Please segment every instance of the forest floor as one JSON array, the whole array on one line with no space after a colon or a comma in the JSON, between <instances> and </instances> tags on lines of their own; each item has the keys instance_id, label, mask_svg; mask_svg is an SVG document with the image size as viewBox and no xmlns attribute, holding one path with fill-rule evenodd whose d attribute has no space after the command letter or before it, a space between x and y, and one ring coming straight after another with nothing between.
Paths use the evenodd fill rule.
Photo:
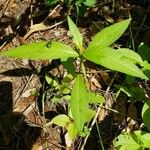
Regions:
<instances>
[{"instance_id":1,"label":"forest floor","mask_svg":"<svg viewBox=\"0 0 150 150\"><path fill-rule=\"evenodd\" d=\"M143 42L150 45L150 1L144 1L128 0L124 1L102 0L97 2L96 6L90 8L84 7L85 11L81 16L77 13L75 5L68 5L61 3L51 6L47 6L43 0L0 0L0 50L5 51L20 45L44 40L45 41L49 41L53 40L62 42L71 45L71 39L69 36L68 28L66 18L69 14L77 24L82 34L84 35L86 43L89 43L94 35L104 27L128 18L132 17L132 23L129 30L115 43L122 47L129 47L136 50L140 43ZM42 115L40 103L45 89L50 88L45 82L45 74L49 73L56 77L62 76L64 69L58 60L37 61L24 59L16 59L0 57L0 149L13 150L40 150L44 149L55 150L60 150L64 149L68 150L75 149L79 149L83 143L84 138L78 138L70 148L65 145L65 130L57 126L53 126L46 127L45 124L58 114L66 113L67 109L67 104L63 100L54 105L50 100L51 90L45 97L44 115ZM109 150L113 149L113 141L116 136L124 130L133 130L140 129L142 125L141 116L141 109L144 104L140 101L136 101L135 103L131 103L128 101L129 97L122 93L115 102L114 97L116 94L115 87L112 85L108 93L104 106L99 115L97 123L103 141L104 149ZM97 66L93 64L88 68L94 72L89 76L90 90L104 93L112 80L113 72L97 72ZM90 150L98 150L102 149L96 125L94 126L88 139L85 149ZM145 89L150 92L141 80L137 80L136 86ZM121 79L125 77L119 74L116 78L114 83L122 83ZM120 112L118 114L114 112L114 111Z\"/></svg>"}]
</instances>

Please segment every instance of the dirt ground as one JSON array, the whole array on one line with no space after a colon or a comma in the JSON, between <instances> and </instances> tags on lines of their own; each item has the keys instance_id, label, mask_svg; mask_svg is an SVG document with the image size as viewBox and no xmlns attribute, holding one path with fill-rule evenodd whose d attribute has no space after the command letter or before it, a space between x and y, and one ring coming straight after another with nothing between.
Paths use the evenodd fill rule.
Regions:
<instances>
[{"instance_id":1,"label":"dirt ground","mask_svg":"<svg viewBox=\"0 0 150 150\"><path fill-rule=\"evenodd\" d=\"M49 121L58 114L66 111L66 104L63 102L57 105L53 105L47 97L45 101L45 116L42 115L40 102L42 97L43 88L47 88L44 82L44 77L45 73L51 72L53 75L60 74L63 69L59 70L60 64L58 61L38 61L22 59L16 59L0 57L0 149L5 150L60 150L64 149L68 150L75 149L79 149L83 142L83 138L77 140L72 147L68 148L65 143L65 131L61 128L57 126L53 126L45 127L45 123ZM50 7L45 5L44 0L0 0L0 50L5 51L20 45L43 40L47 41L54 40L60 41L67 44L72 44L69 35L68 28L66 20L66 16L69 15L75 19L77 15L74 6L66 6L62 3ZM82 16L78 18L78 26L85 39L87 44L95 34L105 26L107 26L131 16L132 18L132 32L135 44L132 48L136 49L140 42L144 42L150 45L150 3L148 0L142 1L131 0L121 1L101 0L103 1L97 1L96 7L87 9L86 13ZM121 112L127 113L128 109L128 117L117 115L107 109L102 109L99 116L98 125L101 134L105 149L113 149L112 141L124 128L131 130L139 128L140 117L139 117L136 104L128 106L125 95L119 97L119 105ZM112 77L111 73L101 73L103 74L93 73L90 77L91 90L95 91L104 92ZM101 147L96 127L95 125L85 147L88 150L99 150ZM113 98L114 94L113 90L110 90L107 99L106 97L105 107L118 109L114 103ZM126 47L131 40L129 37L128 31L116 44ZM89 66L89 69L95 70L95 66ZM124 121L128 118L128 122Z\"/></svg>"}]
</instances>

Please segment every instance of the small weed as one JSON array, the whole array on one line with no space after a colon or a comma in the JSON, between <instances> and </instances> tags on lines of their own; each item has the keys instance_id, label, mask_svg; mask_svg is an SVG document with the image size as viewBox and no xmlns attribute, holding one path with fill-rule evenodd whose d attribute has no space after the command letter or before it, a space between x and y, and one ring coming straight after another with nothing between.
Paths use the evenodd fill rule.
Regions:
<instances>
[{"instance_id":1,"label":"small weed","mask_svg":"<svg viewBox=\"0 0 150 150\"><path fill-rule=\"evenodd\" d=\"M147 80L149 79L144 72L146 70L150 70L150 65L147 61L143 61L139 54L127 48L120 48L116 50L110 47L124 32L127 28L131 20L132 19L128 19L112 25L104 29L95 36L87 48L84 47L84 43L83 38L79 30L71 19L72 18L68 17L68 21L69 29L71 33L73 41L76 47L75 49L69 46L59 42L54 41L48 42L44 41L20 46L8 51L1 53L1 56L32 59L39 60L56 59L60 59L68 71L69 79L67 75L62 82L61 86L56 80L52 80L50 77L46 76L46 81L54 86L58 89L59 93L59 98L64 96L71 95L68 100L69 100L69 107L68 115L61 114L52 119L47 125L54 124L65 128L67 132L65 136L68 146L79 136L83 137L89 134L88 126L90 121L95 117L96 111L90 108L90 103L98 105L104 102L105 100L103 96L92 92L88 89L88 85L86 73L86 68L84 62L87 60L99 65L100 65L113 71L117 71L132 76ZM130 134L122 134L118 136L118 141L114 142L118 150L122 147L126 148L130 144L130 149L149 148L150 146L147 138L149 138L150 134L141 131L137 131ZM149 113L149 103L145 103L142 113L144 122L149 129L150 124L148 120ZM79 58L80 62L78 71L77 72L72 62L77 58ZM79 0L75 2L83 3L87 5L92 5L96 2L87 0ZM131 90L128 93L128 88L124 87L123 86L121 90L131 96L135 89ZM54 0L50 1L52 5L60 1L58 0ZM68 87L69 83L74 80L73 87Z\"/></svg>"}]
</instances>

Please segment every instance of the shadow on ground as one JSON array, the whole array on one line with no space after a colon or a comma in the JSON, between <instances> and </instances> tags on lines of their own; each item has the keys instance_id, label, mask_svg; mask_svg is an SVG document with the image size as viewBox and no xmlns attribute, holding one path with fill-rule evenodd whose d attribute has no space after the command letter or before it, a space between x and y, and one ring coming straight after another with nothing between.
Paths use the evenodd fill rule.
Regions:
<instances>
[{"instance_id":1,"label":"shadow on ground","mask_svg":"<svg viewBox=\"0 0 150 150\"><path fill-rule=\"evenodd\" d=\"M28 125L27 124L24 120L25 118L25 116L19 113L13 113L13 109L12 90L12 83L7 81L4 81L0 82L0 149L7 150L31 150L34 143L40 135L41 133L41 128L37 127L32 127Z\"/></svg>"}]
</instances>

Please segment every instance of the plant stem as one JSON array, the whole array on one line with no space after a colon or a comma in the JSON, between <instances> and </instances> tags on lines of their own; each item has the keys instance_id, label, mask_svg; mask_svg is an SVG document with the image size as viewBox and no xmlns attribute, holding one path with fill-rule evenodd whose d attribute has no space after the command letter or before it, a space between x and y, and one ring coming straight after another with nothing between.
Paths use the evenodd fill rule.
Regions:
<instances>
[{"instance_id":1,"label":"plant stem","mask_svg":"<svg viewBox=\"0 0 150 150\"><path fill-rule=\"evenodd\" d=\"M84 65L84 61L82 61L81 64L81 69L85 79L87 89L89 89L87 76L86 75L86 70Z\"/></svg>"}]
</instances>

